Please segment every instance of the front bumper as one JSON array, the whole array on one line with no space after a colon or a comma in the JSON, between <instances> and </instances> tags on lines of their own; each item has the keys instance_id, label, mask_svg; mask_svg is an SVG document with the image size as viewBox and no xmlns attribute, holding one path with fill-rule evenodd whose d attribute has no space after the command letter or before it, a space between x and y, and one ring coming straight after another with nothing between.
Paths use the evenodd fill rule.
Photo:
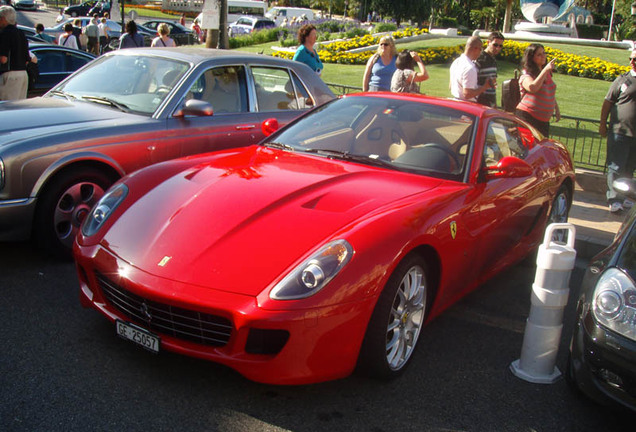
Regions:
<instances>
[{"instance_id":1,"label":"front bumper","mask_svg":"<svg viewBox=\"0 0 636 432\"><path fill-rule=\"evenodd\" d=\"M585 307L575 327L571 349L571 365L574 381L581 391L596 401L605 405L615 404L636 411L636 342L621 336L599 325L595 320L589 307Z\"/></svg>"},{"instance_id":2,"label":"front bumper","mask_svg":"<svg viewBox=\"0 0 636 432\"><path fill-rule=\"evenodd\" d=\"M36 205L36 198L26 198L28 199L10 200L0 200L0 241L21 241L26 240L30 237Z\"/></svg>"},{"instance_id":3,"label":"front bumper","mask_svg":"<svg viewBox=\"0 0 636 432\"><path fill-rule=\"evenodd\" d=\"M146 303L159 304L182 311L225 319L232 325L226 343L216 346L205 345L164 332L151 331L161 337L161 349L220 363L232 368L250 380L271 384L307 384L346 377L354 371L362 341L374 304L374 297L369 297L359 302L319 308L282 311L265 310L259 307L255 297L230 293L159 278L133 267L99 246L82 247L75 243L75 256L80 285L80 299L83 307L93 307L113 322L118 319L132 323L143 328L148 328L150 322L142 322L117 308L105 293L98 279L104 277Z\"/></svg>"}]
</instances>

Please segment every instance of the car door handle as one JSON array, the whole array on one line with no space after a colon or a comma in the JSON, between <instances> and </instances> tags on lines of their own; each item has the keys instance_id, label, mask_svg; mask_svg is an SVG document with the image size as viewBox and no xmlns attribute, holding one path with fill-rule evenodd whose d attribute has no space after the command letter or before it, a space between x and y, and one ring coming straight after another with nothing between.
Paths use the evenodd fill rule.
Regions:
<instances>
[{"instance_id":1,"label":"car door handle","mask_svg":"<svg viewBox=\"0 0 636 432\"><path fill-rule=\"evenodd\" d=\"M250 130L255 128L257 126L254 124L245 124L243 125L238 125L235 127L237 131L238 130Z\"/></svg>"}]
</instances>

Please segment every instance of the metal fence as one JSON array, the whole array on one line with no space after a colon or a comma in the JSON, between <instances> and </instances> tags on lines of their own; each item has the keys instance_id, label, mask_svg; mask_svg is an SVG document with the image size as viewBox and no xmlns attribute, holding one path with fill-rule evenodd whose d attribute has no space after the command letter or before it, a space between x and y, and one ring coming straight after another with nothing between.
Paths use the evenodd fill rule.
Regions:
<instances>
[{"instance_id":1,"label":"metal fence","mask_svg":"<svg viewBox=\"0 0 636 432\"><path fill-rule=\"evenodd\" d=\"M562 115L560 122L556 123L552 122L550 126L551 137L563 143L569 150L572 160L577 167L584 168L591 170L605 172L606 146L606 139L601 136L598 131L599 124L599 120L582 118L572 116ZM362 91L361 87L351 86L333 83L327 83L334 93L339 95Z\"/></svg>"}]
</instances>

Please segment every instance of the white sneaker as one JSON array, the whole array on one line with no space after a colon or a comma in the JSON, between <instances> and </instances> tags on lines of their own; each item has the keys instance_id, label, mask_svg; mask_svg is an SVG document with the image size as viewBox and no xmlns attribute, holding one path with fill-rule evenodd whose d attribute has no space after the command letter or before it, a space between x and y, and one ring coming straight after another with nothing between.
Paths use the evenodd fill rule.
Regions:
<instances>
[{"instance_id":1,"label":"white sneaker","mask_svg":"<svg viewBox=\"0 0 636 432\"><path fill-rule=\"evenodd\" d=\"M616 201L615 201L610 204L609 205L609 210L611 213L615 213L619 212L623 210L623 206L620 202Z\"/></svg>"},{"instance_id":2,"label":"white sneaker","mask_svg":"<svg viewBox=\"0 0 636 432\"><path fill-rule=\"evenodd\" d=\"M634 202L628 199L625 199L622 204L623 208L628 210L632 208L634 204Z\"/></svg>"}]
</instances>

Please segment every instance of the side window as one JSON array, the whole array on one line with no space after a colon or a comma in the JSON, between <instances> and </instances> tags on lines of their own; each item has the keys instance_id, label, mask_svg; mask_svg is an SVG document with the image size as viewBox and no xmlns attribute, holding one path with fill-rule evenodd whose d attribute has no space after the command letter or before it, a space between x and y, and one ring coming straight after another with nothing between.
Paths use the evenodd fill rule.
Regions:
<instances>
[{"instance_id":1,"label":"side window","mask_svg":"<svg viewBox=\"0 0 636 432\"><path fill-rule=\"evenodd\" d=\"M43 52L45 51L41 50L35 53L35 54L38 59L38 68L40 73L56 73L65 72L66 70L65 53L61 51L60 52L50 51Z\"/></svg>"},{"instance_id":2,"label":"side window","mask_svg":"<svg viewBox=\"0 0 636 432\"><path fill-rule=\"evenodd\" d=\"M506 119L494 119L489 124L484 147L484 159L486 166L495 165L503 158L507 156L514 156L524 160L527 154L527 149L523 142L519 127L516 123Z\"/></svg>"},{"instance_id":3,"label":"side window","mask_svg":"<svg viewBox=\"0 0 636 432\"><path fill-rule=\"evenodd\" d=\"M74 54L67 54L67 71L72 72L78 69L83 66L87 63L93 59L82 56Z\"/></svg>"},{"instance_id":4,"label":"side window","mask_svg":"<svg viewBox=\"0 0 636 432\"><path fill-rule=\"evenodd\" d=\"M241 66L226 66L208 69L198 78L188 91L186 98L202 100L211 104L215 114L230 113L247 112L247 90L245 76L245 69Z\"/></svg>"},{"instance_id":5,"label":"side window","mask_svg":"<svg viewBox=\"0 0 636 432\"><path fill-rule=\"evenodd\" d=\"M309 95L305 98L303 95L306 91L297 78L295 80L300 85L294 86L289 73L286 69L281 69L265 67L253 67L252 71L254 79L257 99L259 111L297 110L307 108L306 100ZM298 89L301 94L296 94Z\"/></svg>"}]
</instances>

